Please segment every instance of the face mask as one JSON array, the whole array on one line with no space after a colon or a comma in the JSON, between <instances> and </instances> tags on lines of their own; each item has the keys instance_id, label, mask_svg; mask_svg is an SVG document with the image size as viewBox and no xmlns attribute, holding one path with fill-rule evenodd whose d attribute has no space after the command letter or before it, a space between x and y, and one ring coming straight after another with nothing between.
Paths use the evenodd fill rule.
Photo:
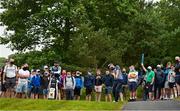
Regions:
<instances>
[{"instance_id":1,"label":"face mask","mask_svg":"<svg viewBox=\"0 0 180 111\"><path fill-rule=\"evenodd\" d=\"M122 73L125 73L125 71L122 71Z\"/></svg>"},{"instance_id":2,"label":"face mask","mask_svg":"<svg viewBox=\"0 0 180 111\"><path fill-rule=\"evenodd\" d=\"M147 68L148 72L149 72L152 70L148 69Z\"/></svg>"},{"instance_id":3,"label":"face mask","mask_svg":"<svg viewBox=\"0 0 180 111\"><path fill-rule=\"evenodd\" d=\"M88 75L91 75L90 71L89 73L88 71Z\"/></svg>"},{"instance_id":4,"label":"face mask","mask_svg":"<svg viewBox=\"0 0 180 111\"><path fill-rule=\"evenodd\" d=\"M158 67L157 70L161 70L162 69Z\"/></svg>"},{"instance_id":5,"label":"face mask","mask_svg":"<svg viewBox=\"0 0 180 111\"><path fill-rule=\"evenodd\" d=\"M10 64L14 64L14 62L10 62Z\"/></svg>"},{"instance_id":6,"label":"face mask","mask_svg":"<svg viewBox=\"0 0 180 111\"><path fill-rule=\"evenodd\" d=\"M28 67L24 67L23 69L24 71L30 69Z\"/></svg>"},{"instance_id":7,"label":"face mask","mask_svg":"<svg viewBox=\"0 0 180 111\"><path fill-rule=\"evenodd\" d=\"M68 74L67 77L68 77L72 76Z\"/></svg>"}]
</instances>

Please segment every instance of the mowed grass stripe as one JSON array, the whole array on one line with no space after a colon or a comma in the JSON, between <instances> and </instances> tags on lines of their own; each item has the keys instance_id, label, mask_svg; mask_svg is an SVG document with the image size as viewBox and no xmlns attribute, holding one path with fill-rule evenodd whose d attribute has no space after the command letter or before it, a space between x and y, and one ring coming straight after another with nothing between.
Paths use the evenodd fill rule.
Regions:
<instances>
[{"instance_id":1,"label":"mowed grass stripe","mask_svg":"<svg viewBox=\"0 0 180 111\"><path fill-rule=\"evenodd\" d=\"M120 110L122 108L123 102L116 103L104 102L97 102L91 101L93 102L81 101L65 101L49 100L37 99L39 100L27 99L11 99L1 98L0 101L0 110Z\"/></svg>"}]
</instances>

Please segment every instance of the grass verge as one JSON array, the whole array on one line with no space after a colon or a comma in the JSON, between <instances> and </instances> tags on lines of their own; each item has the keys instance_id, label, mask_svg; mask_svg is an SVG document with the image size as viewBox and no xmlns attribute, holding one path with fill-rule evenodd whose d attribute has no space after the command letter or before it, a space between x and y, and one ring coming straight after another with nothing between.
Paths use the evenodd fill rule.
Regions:
<instances>
[{"instance_id":1,"label":"grass verge","mask_svg":"<svg viewBox=\"0 0 180 111\"><path fill-rule=\"evenodd\" d=\"M27 99L14 99L0 98L0 110L109 110L107 111L114 110L121 110L123 106L126 102L113 103L107 102L93 102L95 101L90 102L84 101L65 101L49 100L37 99L39 100Z\"/></svg>"}]
</instances>

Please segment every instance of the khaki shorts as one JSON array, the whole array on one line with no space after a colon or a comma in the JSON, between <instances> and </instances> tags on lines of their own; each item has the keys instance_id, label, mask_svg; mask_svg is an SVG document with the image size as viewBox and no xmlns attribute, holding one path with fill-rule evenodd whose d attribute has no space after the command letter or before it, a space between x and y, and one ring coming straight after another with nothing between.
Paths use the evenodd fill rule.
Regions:
<instances>
[{"instance_id":1,"label":"khaki shorts","mask_svg":"<svg viewBox=\"0 0 180 111\"><path fill-rule=\"evenodd\" d=\"M95 91L98 92L102 92L102 86L95 86Z\"/></svg>"}]
</instances>

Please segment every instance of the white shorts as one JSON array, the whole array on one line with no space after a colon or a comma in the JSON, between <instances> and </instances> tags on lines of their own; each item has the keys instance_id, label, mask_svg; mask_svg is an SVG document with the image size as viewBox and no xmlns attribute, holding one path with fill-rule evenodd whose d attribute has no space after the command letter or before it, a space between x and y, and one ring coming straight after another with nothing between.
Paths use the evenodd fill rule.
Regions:
<instances>
[{"instance_id":1,"label":"white shorts","mask_svg":"<svg viewBox=\"0 0 180 111\"><path fill-rule=\"evenodd\" d=\"M102 92L102 86L95 86L95 91L98 92Z\"/></svg>"},{"instance_id":2,"label":"white shorts","mask_svg":"<svg viewBox=\"0 0 180 111\"><path fill-rule=\"evenodd\" d=\"M166 81L165 82L164 88L169 88L169 83L170 82Z\"/></svg>"}]
</instances>

